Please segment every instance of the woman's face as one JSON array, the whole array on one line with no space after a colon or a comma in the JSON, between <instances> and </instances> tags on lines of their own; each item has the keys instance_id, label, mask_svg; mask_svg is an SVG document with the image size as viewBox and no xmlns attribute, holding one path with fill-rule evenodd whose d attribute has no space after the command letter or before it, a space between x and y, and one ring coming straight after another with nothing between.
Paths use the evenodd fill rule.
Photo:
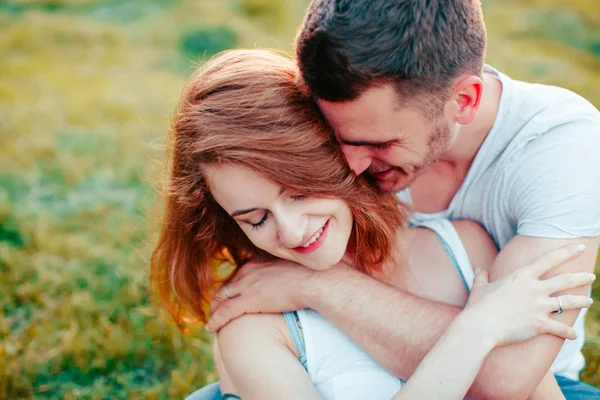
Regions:
<instances>
[{"instance_id":1,"label":"woman's face","mask_svg":"<svg viewBox=\"0 0 600 400\"><path fill-rule=\"evenodd\" d=\"M209 167L204 172L213 197L228 214L234 219L254 245L276 257L296 262L312 269L319 270L326 269L338 263L344 256L352 230L353 218L348 205L342 200L335 198L321 198L307 197L300 193L295 193L278 186L250 169L232 164L223 164Z\"/></svg>"}]
</instances>

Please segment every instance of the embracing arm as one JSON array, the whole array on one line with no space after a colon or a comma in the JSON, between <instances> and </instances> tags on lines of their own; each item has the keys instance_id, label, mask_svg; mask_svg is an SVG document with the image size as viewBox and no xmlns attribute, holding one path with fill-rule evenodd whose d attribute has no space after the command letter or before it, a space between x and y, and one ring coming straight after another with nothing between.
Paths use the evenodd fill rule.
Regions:
<instances>
[{"instance_id":1,"label":"embracing arm","mask_svg":"<svg viewBox=\"0 0 600 400\"><path fill-rule=\"evenodd\" d=\"M369 352L378 362L400 377L409 378L423 358L439 339L459 312L460 308L424 300L393 288L352 271L338 271L339 276L315 281L311 291L312 295L308 302L311 307L315 308ZM501 347L493 350L487 358L469 393L473 398L506 399L527 398L534 390L551 365L564 341L553 335L543 335L522 343ZM547 277L563 272L593 272L598 243L598 238L582 238L574 240L544 239L516 236L500 254L491 269L491 276L493 280L531 262L546 252L569 243L582 243L587 246L583 255L553 270ZM552 317L572 326L579 311L571 311ZM590 287L581 287L568 293L586 294Z\"/></svg>"},{"instance_id":2,"label":"embracing arm","mask_svg":"<svg viewBox=\"0 0 600 400\"><path fill-rule=\"evenodd\" d=\"M481 367L484 359L493 348L493 342L484 336L479 334L473 321L466 318L461 313L454 321L442 336L438 343L425 357L415 372L392 400L406 400L419 398L428 399L440 399L455 400L463 399Z\"/></svg>"},{"instance_id":3,"label":"embracing arm","mask_svg":"<svg viewBox=\"0 0 600 400\"><path fill-rule=\"evenodd\" d=\"M283 263L272 265L250 265L243 267L229 286L234 298L227 300L223 290L217 293L212 317L206 329L217 330L242 314L286 311L309 307L318 311L369 353L381 365L400 378L408 379L428 352L440 338L462 308L423 299L412 295L360 273L348 267L338 266L325 271L312 271L303 267ZM486 359L469 393L472 398L501 399L528 398L547 371L560 348L562 340L550 335L543 335L523 343L494 349ZM497 258L491 270L492 280L524 265L550 250L571 242L584 243L587 247L583 255L556 268L551 274L567 271L592 272L598 244L598 238L587 238L572 240L543 239L517 236L506 247ZM577 316L577 312L566 312L554 318L572 325ZM586 295L589 286L570 291Z\"/></svg>"},{"instance_id":4,"label":"embracing arm","mask_svg":"<svg viewBox=\"0 0 600 400\"><path fill-rule=\"evenodd\" d=\"M560 337L573 339L576 335L575 330L551 318L557 306L553 293L586 285L593 281L590 273L563 274L543 280L546 273L567 260L572 260L581 254L581 248L572 245L557 249L525 267L520 268L489 284L488 272L481 271L476 277L465 309L454 320L442 337L425 357L405 386L393 400L420 398L443 398L449 400L463 400L489 352L498 345L521 342L544 333L551 333ZM586 296L564 297L564 311L590 306L590 301ZM535 397L539 399L564 399L558 387L548 387L536 391Z\"/></svg>"},{"instance_id":5,"label":"embracing arm","mask_svg":"<svg viewBox=\"0 0 600 400\"><path fill-rule=\"evenodd\" d=\"M547 372L558 353L564 341L556 336L545 334L525 342L502 347L495 349L485 361L475 384L471 389L470 394L476 398L483 397L490 391L497 390L503 392L508 390L512 398L527 398L534 390ZM527 264L549 250L570 243L581 243L587 245L583 255L554 269L543 277L547 278L565 272L587 272L592 273L594 269L599 242L599 238L557 239L551 239L517 236L502 251L494 263L490 272L492 281L497 279L521 265ZM572 326L579 314L579 309L552 316L556 320ZM587 295L590 286L584 286L564 292L568 294ZM485 388L479 384L484 381Z\"/></svg>"},{"instance_id":6,"label":"embracing arm","mask_svg":"<svg viewBox=\"0 0 600 400\"><path fill-rule=\"evenodd\" d=\"M315 400L321 399L309 376L288 346L279 326L283 320L281 315L247 315L234 320L221 330L218 335L219 348L222 361L229 377L237 392L245 400L277 400L282 399Z\"/></svg>"}]
</instances>

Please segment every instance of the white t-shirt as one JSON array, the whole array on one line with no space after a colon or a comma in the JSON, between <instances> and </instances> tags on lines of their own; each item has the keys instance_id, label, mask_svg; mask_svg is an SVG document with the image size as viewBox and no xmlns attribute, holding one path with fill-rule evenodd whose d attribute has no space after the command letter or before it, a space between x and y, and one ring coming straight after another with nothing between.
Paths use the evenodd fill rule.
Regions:
<instances>
[{"instance_id":1,"label":"white t-shirt","mask_svg":"<svg viewBox=\"0 0 600 400\"><path fill-rule=\"evenodd\" d=\"M600 114L596 108L580 96L565 89L513 80L489 67L485 68L496 74L503 87L499 108L495 123L476 156L464 182L452 200L447 210L435 214L414 213L412 222L424 221L433 218L464 219L476 221L485 227L501 250L516 235L550 238L568 238L600 236ZM584 310L574 325L579 335L575 341L566 341L552 367L553 372L576 380L585 362L580 350L584 342ZM397 195L404 201L410 203L410 194L408 188Z\"/></svg>"}]
</instances>

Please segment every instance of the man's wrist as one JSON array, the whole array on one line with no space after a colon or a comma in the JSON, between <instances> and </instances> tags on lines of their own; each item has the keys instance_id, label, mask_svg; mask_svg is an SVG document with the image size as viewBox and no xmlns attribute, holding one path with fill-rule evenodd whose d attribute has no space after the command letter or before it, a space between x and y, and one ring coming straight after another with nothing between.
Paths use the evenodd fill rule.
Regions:
<instances>
[{"instance_id":1,"label":"man's wrist","mask_svg":"<svg viewBox=\"0 0 600 400\"><path fill-rule=\"evenodd\" d=\"M300 279L298 283L297 290L297 295L296 302L299 304L300 308L313 308L315 293L316 289L314 288L315 280L314 278L315 272L311 271L305 275L304 279Z\"/></svg>"},{"instance_id":2,"label":"man's wrist","mask_svg":"<svg viewBox=\"0 0 600 400\"><path fill-rule=\"evenodd\" d=\"M333 299L332 292L337 287L339 287L340 283L351 284L350 274L359 272L347 266L335 266L326 270L318 271L311 270L299 283L299 301L303 307L313 309L317 311L327 307Z\"/></svg>"}]
</instances>

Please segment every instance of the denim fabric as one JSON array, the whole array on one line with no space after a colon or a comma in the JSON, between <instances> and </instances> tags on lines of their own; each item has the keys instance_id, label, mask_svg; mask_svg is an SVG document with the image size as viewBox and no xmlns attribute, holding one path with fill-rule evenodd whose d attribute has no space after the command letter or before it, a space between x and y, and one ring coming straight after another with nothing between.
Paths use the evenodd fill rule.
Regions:
<instances>
[{"instance_id":1,"label":"denim fabric","mask_svg":"<svg viewBox=\"0 0 600 400\"><path fill-rule=\"evenodd\" d=\"M204 387L194 392L188 396L185 400L220 400L222 399L219 382L215 382Z\"/></svg>"},{"instance_id":2,"label":"denim fabric","mask_svg":"<svg viewBox=\"0 0 600 400\"><path fill-rule=\"evenodd\" d=\"M563 393L567 400L600 400L600 389L597 388L579 381L575 381L561 376L556 375L557 381ZM219 383L217 382L206 386L190 394L185 400L222 400Z\"/></svg>"},{"instance_id":3,"label":"denim fabric","mask_svg":"<svg viewBox=\"0 0 600 400\"><path fill-rule=\"evenodd\" d=\"M557 375L556 374L556 379L564 395L567 400L589 400L593 399L597 400L600 399L600 389L582 382L573 380Z\"/></svg>"}]
</instances>

